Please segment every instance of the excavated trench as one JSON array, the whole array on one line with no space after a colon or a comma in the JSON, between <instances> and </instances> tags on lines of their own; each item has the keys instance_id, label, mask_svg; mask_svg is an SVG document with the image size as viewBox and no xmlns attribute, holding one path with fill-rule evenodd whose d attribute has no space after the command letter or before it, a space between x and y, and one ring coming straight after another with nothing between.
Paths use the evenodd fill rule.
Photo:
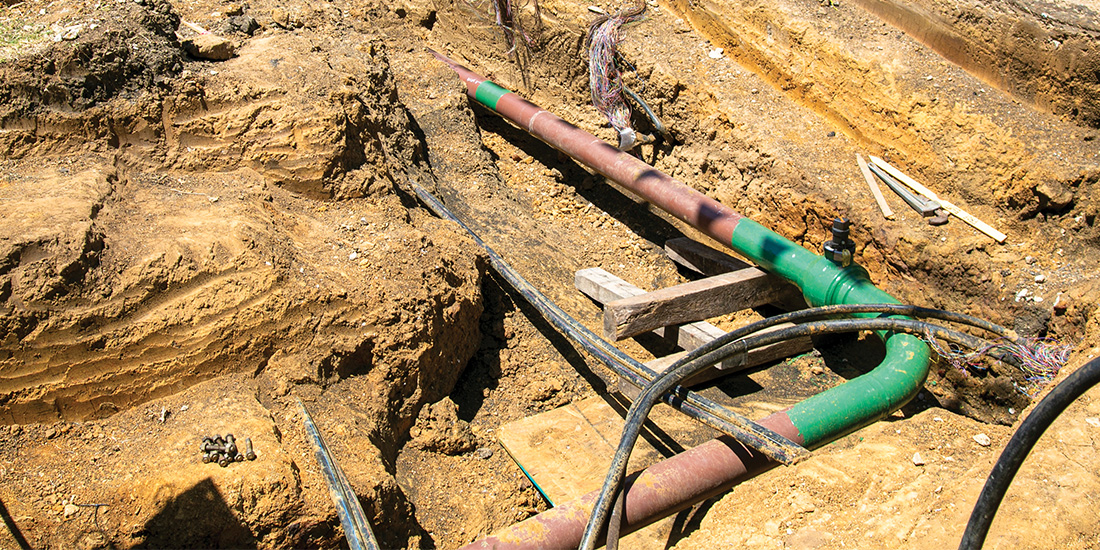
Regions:
<instances>
[{"instance_id":1,"label":"excavated trench","mask_svg":"<svg viewBox=\"0 0 1100 550\"><path fill-rule=\"evenodd\" d=\"M33 1L7 6L2 29L24 28L26 45L0 60L0 199L4 204L0 267L0 496L8 526L2 546L106 548L163 545L284 548L337 545L343 536L296 410L303 400L339 459L384 547L457 547L548 508L547 504L496 441L503 424L613 390L615 379L572 346L494 275L471 240L418 205L406 182L427 186L552 300L592 329L600 325L598 308L571 287L575 270L600 266L646 289L670 286L686 278L661 252L665 239L698 234L468 100L455 75L423 49L435 47L609 142L614 135L589 104L582 38L592 14L581 4L541 1L541 27L529 5L518 13L533 41L512 51L482 5L454 2L221 5L215 2L146 2L63 8ZM647 20L626 30L623 55L636 69L626 76L672 130L672 140L641 147L642 159L812 250L818 250L834 215L853 219L857 258L880 287L906 302L961 311L1086 349L1096 344L1098 165L1095 8L1006 4L946 8L941 5L675 2L650 5ZM854 337L817 340L818 351L715 387L753 413L842 381L875 366L882 349ZM1000 246L956 220L938 229L899 207L896 221L883 221L853 166L859 151L887 157L1011 236ZM998 429L1013 424L1030 400L1014 388L1023 376L1003 366L970 376L940 361L905 417L947 410ZM200 462L199 439L228 431L253 440L260 459L223 468ZM196 59L180 43L196 34L180 20L232 37L236 55L223 61ZM655 351L628 340L623 349L642 359ZM744 314L715 320L725 329L746 321ZM668 540L691 546L690 528Z\"/></svg>"}]
</instances>

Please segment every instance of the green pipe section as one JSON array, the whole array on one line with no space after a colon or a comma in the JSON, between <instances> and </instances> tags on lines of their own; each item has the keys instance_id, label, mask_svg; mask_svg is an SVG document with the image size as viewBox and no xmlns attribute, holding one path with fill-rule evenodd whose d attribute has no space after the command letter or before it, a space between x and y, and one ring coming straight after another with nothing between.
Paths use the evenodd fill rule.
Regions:
<instances>
[{"instance_id":1,"label":"green pipe section","mask_svg":"<svg viewBox=\"0 0 1100 550\"><path fill-rule=\"evenodd\" d=\"M476 89L474 95L475 100L494 111L497 111L497 105L501 97L511 92L493 82L486 80L479 84Z\"/></svg>"},{"instance_id":2,"label":"green pipe section","mask_svg":"<svg viewBox=\"0 0 1100 550\"><path fill-rule=\"evenodd\" d=\"M919 392L928 374L930 350L920 339L910 335L879 333L886 346L886 356L883 362L871 372L802 401L786 413L799 432L804 446L812 447L826 443L882 418L911 399ZM900 303L896 299L872 285L865 269L854 264L841 268L825 257L807 250L774 232L747 218L737 220L730 239L731 247L769 271L797 285L810 305L874 303ZM495 111L501 98L510 91L473 73L444 56L434 54L460 74L468 87L476 82L472 95L476 101Z\"/></svg>"},{"instance_id":3,"label":"green pipe section","mask_svg":"<svg viewBox=\"0 0 1100 550\"><path fill-rule=\"evenodd\" d=\"M790 420L799 431L805 447L813 447L833 440L883 418L913 398L923 386L929 370L930 348L913 335L885 333L879 335L884 339L886 350L885 360L871 372L802 401L787 411ZM802 247L749 219L741 219L737 225L731 239L732 248L751 259L765 269L794 283L801 289L808 303L813 306L841 304L876 303L901 303L889 294L875 287L869 280L866 270L855 264L841 268L826 258Z\"/></svg>"}]
</instances>

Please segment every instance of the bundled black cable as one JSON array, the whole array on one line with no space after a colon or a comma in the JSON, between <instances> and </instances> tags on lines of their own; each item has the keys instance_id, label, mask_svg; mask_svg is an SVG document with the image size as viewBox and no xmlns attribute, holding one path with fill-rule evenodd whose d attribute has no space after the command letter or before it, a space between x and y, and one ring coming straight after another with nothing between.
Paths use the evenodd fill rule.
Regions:
<instances>
[{"instance_id":1,"label":"bundled black cable","mask_svg":"<svg viewBox=\"0 0 1100 550\"><path fill-rule=\"evenodd\" d=\"M488 253L494 269L553 325L624 379L638 387L643 387L657 375L653 370L638 362L592 332L560 309L518 274L500 256L442 204L439 200L415 183L410 182L420 199L439 216L457 223ZM803 449L784 437L686 389L679 388L660 397L663 401L698 421L721 432L779 462L788 463L805 453Z\"/></svg>"},{"instance_id":2,"label":"bundled black cable","mask_svg":"<svg viewBox=\"0 0 1100 550\"><path fill-rule=\"evenodd\" d=\"M933 340L941 339L973 349L985 347L988 343L982 339L937 325L911 319L886 317L846 319L815 320L831 316L875 313L939 319L969 325L986 330L1003 338L1013 338L1009 330L984 320L958 313L898 304L851 304L819 307L778 315L733 331L689 353L653 380L631 406L617 451L614 456L580 545L581 549L594 550L606 524L607 548L617 548L623 486L627 462L641 429L658 396L707 367L730 357L744 357L749 350L787 340L811 335L868 330L881 330L910 333ZM761 334L762 329L789 322L801 323L794 326ZM613 505L617 513L611 514Z\"/></svg>"}]
</instances>

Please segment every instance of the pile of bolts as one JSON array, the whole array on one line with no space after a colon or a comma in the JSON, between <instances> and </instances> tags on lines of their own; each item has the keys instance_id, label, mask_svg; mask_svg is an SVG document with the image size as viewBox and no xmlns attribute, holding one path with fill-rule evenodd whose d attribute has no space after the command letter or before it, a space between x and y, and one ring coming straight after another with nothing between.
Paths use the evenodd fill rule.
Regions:
<instances>
[{"instance_id":1,"label":"pile of bolts","mask_svg":"<svg viewBox=\"0 0 1100 550\"><path fill-rule=\"evenodd\" d=\"M203 454L203 463L217 462L221 467L226 467L232 462L240 462L246 459L251 461L257 458L252 446L251 438L244 439L244 454L241 453L232 434L227 434L224 438L220 435L203 437L200 449Z\"/></svg>"}]
</instances>

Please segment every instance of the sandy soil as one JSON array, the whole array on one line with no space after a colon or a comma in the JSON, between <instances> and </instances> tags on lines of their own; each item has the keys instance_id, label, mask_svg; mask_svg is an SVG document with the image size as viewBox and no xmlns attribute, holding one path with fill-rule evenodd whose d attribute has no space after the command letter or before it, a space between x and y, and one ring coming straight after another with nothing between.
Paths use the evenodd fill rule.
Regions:
<instances>
[{"instance_id":1,"label":"sandy soil","mask_svg":"<svg viewBox=\"0 0 1100 550\"><path fill-rule=\"evenodd\" d=\"M484 256L463 232L420 208L407 182L430 188L537 287L590 328L600 329L599 309L572 288L574 270L600 266L644 288L671 286L686 278L661 252L664 239L698 234L467 100L455 75L425 52L429 45L608 141L614 135L589 104L581 39L592 14L581 2L541 1L542 26L532 46L511 51L481 3L407 0L396 4L194 0L73 3L5 2L0 15L0 511L0 546L46 548L216 547L338 547L343 535L302 426L296 400L304 402L335 451L385 547L455 548L545 509L547 505L495 440L500 425L613 389L614 377L576 350L489 272ZM1100 353L1097 100L1095 4L1035 3L715 2L651 2L647 20L628 29L622 52L637 69L627 77L672 129L672 139L640 148L645 160L810 249L818 250L834 215L852 218L859 261L877 284L904 301L979 315L1031 336L1050 336L1075 347L1071 368ZM776 469L680 516L683 527L668 544L681 548L939 548L955 546L985 476L1030 401L1011 386L1020 375L1001 365L982 376L965 376L941 361L920 396L904 413L826 446L798 466ZM994 528L988 548L1095 548L1100 395L1092 392L1061 418L1025 467ZM881 155L1010 236L1001 246L957 220L933 228L891 197L897 219L882 220L853 160L856 152ZM222 467L201 461L201 438L230 432L253 441L259 458ZM197 27L228 39L228 60L196 58ZM788 369L843 371L827 352L784 363ZM642 360L652 352L629 340L622 347ZM519 19L536 29L530 4Z\"/></svg>"}]
</instances>

